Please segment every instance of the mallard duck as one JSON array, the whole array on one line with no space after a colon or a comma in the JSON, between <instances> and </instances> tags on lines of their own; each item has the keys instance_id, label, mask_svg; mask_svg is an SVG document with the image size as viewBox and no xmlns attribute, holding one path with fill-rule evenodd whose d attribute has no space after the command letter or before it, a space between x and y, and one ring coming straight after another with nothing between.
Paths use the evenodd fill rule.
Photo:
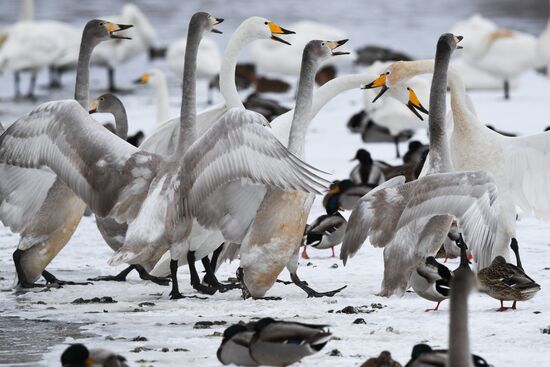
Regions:
<instances>
[{"instance_id":1,"label":"mallard duck","mask_svg":"<svg viewBox=\"0 0 550 367\"><path fill-rule=\"evenodd\" d=\"M369 358L366 362L361 365L361 367L402 367L402 365L398 362L392 359L391 353L387 351L382 351L379 356L375 358Z\"/></svg>"},{"instance_id":2,"label":"mallard duck","mask_svg":"<svg viewBox=\"0 0 550 367\"><path fill-rule=\"evenodd\" d=\"M260 365L250 356L249 348L251 340L255 333L253 328L254 324L242 325L244 324L234 324L224 331L222 343L218 349L217 354L218 359L223 365L234 364L240 366L256 366Z\"/></svg>"},{"instance_id":3,"label":"mallard duck","mask_svg":"<svg viewBox=\"0 0 550 367\"><path fill-rule=\"evenodd\" d=\"M255 323L254 327L255 333L250 343L250 356L261 365L276 366L286 366L299 361L303 358L318 352L328 343L332 335L329 331L325 330L326 325L316 325L293 322L277 321L271 318L264 318Z\"/></svg>"},{"instance_id":4,"label":"mallard duck","mask_svg":"<svg viewBox=\"0 0 550 367\"><path fill-rule=\"evenodd\" d=\"M328 210L332 210L340 208L347 210L353 209L358 200L370 191L373 188L362 185L356 185L349 179L344 180L339 180L333 181L329 188L328 192L323 199L323 205Z\"/></svg>"},{"instance_id":5,"label":"mallard duck","mask_svg":"<svg viewBox=\"0 0 550 367\"><path fill-rule=\"evenodd\" d=\"M332 257L335 257L334 247L340 244L343 240L347 223L346 219L336 210L327 208L327 214L322 215L315 219L311 225L306 226L305 235L306 239L305 240L304 249L301 255L303 259L309 259L307 252L307 246L310 245L317 249L332 249Z\"/></svg>"},{"instance_id":6,"label":"mallard duck","mask_svg":"<svg viewBox=\"0 0 550 367\"><path fill-rule=\"evenodd\" d=\"M383 162L373 160L370 153L364 149L357 150L355 157L351 160L358 160L359 164L353 168L350 174L350 178L355 185L365 185L373 188L384 182L385 180L383 169L388 167L389 165Z\"/></svg>"},{"instance_id":7,"label":"mallard duck","mask_svg":"<svg viewBox=\"0 0 550 367\"><path fill-rule=\"evenodd\" d=\"M445 266L436 261L436 259L432 256L428 256L425 261L420 263L416 269L412 274L410 280L410 284L416 294L423 298L437 303L436 307L432 309L427 309L424 311L437 311L441 302L449 297L450 282L452 277L451 271Z\"/></svg>"},{"instance_id":8,"label":"mallard duck","mask_svg":"<svg viewBox=\"0 0 550 367\"><path fill-rule=\"evenodd\" d=\"M97 348L89 349L82 344L73 344L66 349L61 356L61 363L63 367L126 367L130 367L126 362L126 358L109 350Z\"/></svg>"},{"instance_id":9,"label":"mallard duck","mask_svg":"<svg viewBox=\"0 0 550 367\"><path fill-rule=\"evenodd\" d=\"M501 307L496 311L500 312L505 311L510 307L504 307L504 301L514 301L511 308L515 310L517 301L523 301L528 300L534 297L541 287L523 271L519 254L517 241L514 237L511 243L511 247L515 254L518 266L506 262L505 258L501 256L497 256L492 262L489 267L482 269L477 276L482 289L490 296L500 301Z\"/></svg>"},{"instance_id":10,"label":"mallard duck","mask_svg":"<svg viewBox=\"0 0 550 367\"><path fill-rule=\"evenodd\" d=\"M425 344L418 344L413 347L411 354L411 360L404 367L420 367L425 366L440 367L444 367L447 365L445 363L441 364L440 362L444 362L448 353L448 350L442 349L432 349L429 345ZM490 367L491 365L483 358L477 355L472 354L472 361L473 367Z\"/></svg>"}]
</instances>

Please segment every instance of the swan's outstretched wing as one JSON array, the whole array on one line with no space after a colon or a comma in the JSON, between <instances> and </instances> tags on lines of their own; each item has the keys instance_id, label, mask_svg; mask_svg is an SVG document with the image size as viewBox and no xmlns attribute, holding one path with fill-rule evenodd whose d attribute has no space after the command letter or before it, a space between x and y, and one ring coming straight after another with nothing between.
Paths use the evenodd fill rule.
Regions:
<instances>
[{"instance_id":1,"label":"swan's outstretched wing","mask_svg":"<svg viewBox=\"0 0 550 367\"><path fill-rule=\"evenodd\" d=\"M168 120L163 123L154 130L152 134L145 139L140 146L140 149L149 152L158 154L165 157L169 156L175 151L178 141L180 121L179 117ZM218 120L219 120L227 109L225 104L218 104L200 112L197 115L197 133L199 137Z\"/></svg>"},{"instance_id":2,"label":"swan's outstretched wing","mask_svg":"<svg viewBox=\"0 0 550 367\"><path fill-rule=\"evenodd\" d=\"M92 119L84 109L74 100L66 100L45 103L35 108L32 112L16 121L0 136L0 162L24 168L41 168L51 170L85 202L98 215L107 216L116 204L117 219L124 221L127 216L136 215L142 200L133 200L140 195L144 195L158 163L154 161L155 156L144 153L135 154L140 151L110 132Z\"/></svg>"},{"instance_id":3,"label":"swan's outstretched wing","mask_svg":"<svg viewBox=\"0 0 550 367\"><path fill-rule=\"evenodd\" d=\"M402 199L396 196L397 192L396 189L405 183L405 176L397 176L385 182L372 190L366 195L358 201L349 218L340 254L340 259L342 259L345 265L348 257L353 257L370 234L371 236L371 244L376 247L382 247L392 239L395 233L395 227L400 217L402 208L407 204ZM390 200L394 205L389 205Z\"/></svg>"},{"instance_id":4,"label":"swan's outstretched wing","mask_svg":"<svg viewBox=\"0 0 550 367\"><path fill-rule=\"evenodd\" d=\"M182 196L186 198L185 206L179 215L192 214L205 227L215 226L221 229L225 236L229 221L226 215L240 215L241 211L256 212L245 200L224 200L227 207L220 211L218 205L218 193L228 185L232 184L231 194L245 199L248 187L244 186L244 193L239 193L233 182L267 185L285 191L299 191L311 193L317 193L329 183L312 171L316 170L302 161L287 150L263 125L267 125L267 120L258 113L236 108L230 110L190 147L185 156L184 164L180 172Z\"/></svg>"},{"instance_id":5,"label":"swan's outstretched wing","mask_svg":"<svg viewBox=\"0 0 550 367\"><path fill-rule=\"evenodd\" d=\"M526 212L531 213L540 218L546 220L550 220L550 131L545 133L524 137L504 138L504 144L506 151L506 157L504 161L507 165L506 169L509 173L509 185L512 196L516 205Z\"/></svg>"},{"instance_id":6,"label":"swan's outstretched wing","mask_svg":"<svg viewBox=\"0 0 550 367\"><path fill-rule=\"evenodd\" d=\"M45 170L17 167L4 164L0 164L0 219L4 225L10 227L11 231L15 233L20 233L24 231L27 225L43 204L49 190L52 186L56 178L54 174Z\"/></svg>"}]
</instances>

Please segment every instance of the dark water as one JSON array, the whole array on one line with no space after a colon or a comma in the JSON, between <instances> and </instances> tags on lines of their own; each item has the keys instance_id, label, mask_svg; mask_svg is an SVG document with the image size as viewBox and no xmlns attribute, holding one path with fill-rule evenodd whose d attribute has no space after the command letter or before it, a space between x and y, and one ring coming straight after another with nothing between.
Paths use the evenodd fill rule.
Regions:
<instances>
[{"instance_id":1,"label":"dark water","mask_svg":"<svg viewBox=\"0 0 550 367\"><path fill-rule=\"evenodd\" d=\"M199 10L207 11L216 16L227 19L222 29L226 30L221 42L225 43L232 30L246 17L253 15L259 15L284 24L304 19L311 19L344 29L350 36L350 42L355 48L371 42L400 48L409 53L420 57L431 55L434 41L440 33L447 31L457 21L478 13L493 20L500 25L535 34L540 33L546 22L548 11L548 0L348 0L337 1L297 0L260 1L254 0L136 0L132 2L141 8L156 27L160 36L159 43L165 44L184 35L190 14ZM36 0L35 11L36 19L55 19L82 26L86 20L111 14L118 14L121 6L128 1L118 0L94 0L90 1L78 0ZM20 0L1 0L0 25L8 25L18 18Z\"/></svg>"},{"instance_id":2,"label":"dark water","mask_svg":"<svg viewBox=\"0 0 550 367\"><path fill-rule=\"evenodd\" d=\"M81 338L85 336L78 330L83 324L65 323L48 320L28 320L15 317L10 317L0 316L0 366L19 366L24 367L41 366L40 361L43 355L50 347L64 342L67 337L77 338Z\"/></svg>"}]
</instances>

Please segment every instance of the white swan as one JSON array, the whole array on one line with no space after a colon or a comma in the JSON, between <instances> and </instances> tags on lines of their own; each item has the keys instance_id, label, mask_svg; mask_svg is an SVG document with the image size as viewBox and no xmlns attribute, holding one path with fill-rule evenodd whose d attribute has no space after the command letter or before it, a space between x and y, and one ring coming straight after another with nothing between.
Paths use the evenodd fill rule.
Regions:
<instances>
[{"instance_id":1,"label":"white swan","mask_svg":"<svg viewBox=\"0 0 550 367\"><path fill-rule=\"evenodd\" d=\"M99 216L111 216L121 223L129 223L124 245L110 261L114 265L121 262L144 263L150 256L169 249L176 257L191 228L193 216L212 211L207 206L212 194L229 183L245 181L290 191L317 192L322 186L320 178L310 171L310 167L291 154L264 128L268 123L260 114L232 108L200 138L196 140L195 105L195 84L187 82L193 79L198 41L202 32L216 24L217 20L205 13L197 13L191 18L188 42L194 41L195 48L185 56L190 70L183 79L187 94L184 104L177 149L171 157L166 158L137 149L92 121L86 111L74 101L64 101L45 103L11 125L0 137L0 162L27 167L53 170ZM177 263L172 273L172 298L180 298L176 275Z\"/></svg>"},{"instance_id":2,"label":"white swan","mask_svg":"<svg viewBox=\"0 0 550 367\"><path fill-rule=\"evenodd\" d=\"M550 75L550 14L549 12L548 20L545 28L539 37L538 42L537 49L538 55L541 65L545 65L547 68L547 75Z\"/></svg>"},{"instance_id":3,"label":"white swan","mask_svg":"<svg viewBox=\"0 0 550 367\"><path fill-rule=\"evenodd\" d=\"M19 245L13 256L17 272L15 284L24 287L32 287L34 281L43 275L47 281L62 283L44 269L67 243L75 230L87 206L54 174L49 171L22 168L1 164L2 173L0 183L0 220L13 231L21 234ZM102 20L91 20L86 25L82 33L82 44L77 71L75 90L75 98L83 109L89 106L89 62L94 47L103 41L119 37L113 33L131 27L107 22ZM53 107L56 102L49 104Z\"/></svg>"},{"instance_id":4,"label":"white swan","mask_svg":"<svg viewBox=\"0 0 550 367\"><path fill-rule=\"evenodd\" d=\"M156 107L156 114L157 124L159 125L166 121L170 118L169 93L168 86L165 74L159 69L154 68L149 70L140 76L134 83L150 85L153 89L154 96Z\"/></svg>"},{"instance_id":5,"label":"white swan","mask_svg":"<svg viewBox=\"0 0 550 367\"><path fill-rule=\"evenodd\" d=\"M198 60L197 79L205 79L208 83L208 94L207 98L208 104L212 104L212 99L213 79L219 74L221 65L221 57L218 44L213 39L206 37L202 41L199 48ZM186 39L182 38L174 42L168 47L166 55L166 60L169 66L179 80L181 80L183 69L183 62L185 53Z\"/></svg>"},{"instance_id":6,"label":"white swan","mask_svg":"<svg viewBox=\"0 0 550 367\"><path fill-rule=\"evenodd\" d=\"M508 258L508 245L516 233L516 206L541 219L550 220L550 191L548 166L550 162L550 132L521 137L505 137L486 127L468 107L468 100L460 75L451 69L449 75L452 110L454 125L453 132L450 138L452 162L455 170L482 169L492 173L495 178L499 192L499 227L492 258L499 255ZM433 60L421 60L412 62L394 64L389 68L391 75L387 80L386 86L404 88L408 77L433 71Z\"/></svg>"},{"instance_id":7,"label":"white swan","mask_svg":"<svg viewBox=\"0 0 550 367\"><path fill-rule=\"evenodd\" d=\"M106 68L108 73L108 85L109 91L113 92L117 89L115 83L115 68L119 65L124 63L148 51L154 44L157 37L155 29L151 24L145 15L136 5L128 3L124 5L120 15L106 16L103 18L111 21L126 24L133 24L134 28L125 34L132 39L128 42L118 42L100 45L94 52L92 59L92 64Z\"/></svg>"},{"instance_id":8,"label":"white swan","mask_svg":"<svg viewBox=\"0 0 550 367\"><path fill-rule=\"evenodd\" d=\"M328 25L310 21L301 21L291 25L290 28L297 33L287 37L292 46L288 47L270 42L256 42L252 47L251 53L255 64L264 72L282 75L298 76L300 72L302 50L311 39L347 39L346 32ZM324 64L333 64L337 62L352 61L355 55L351 55L339 58L341 60L325 60Z\"/></svg>"},{"instance_id":9,"label":"white swan","mask_svg":"<svg viewBox=\"0 0 550 367\"><path fill-rule=\"evenodd\" d=\"M340 257L346 263L349 256L354 256L368 236L373 247L384 247L384 276L380 295L403 294L407 287L412 272L425 257L436 254L446 236L455 217L465 237L470 238L473 250L478 255L478 264L482 267L490 262L490 258L497 227L495 204L496 198L496 188L493 177L484 171L448 173L451 167L445 119L447 78L446 70L452 53L460 39L450 34L440 36L437 46L436 60L439 72L434 74L430 96L432 111L429 116L430 150L432 157L430 161L428 175L406 184L404 176L398 176L373 189L358 202L349 219ZM375 85L392 78L392 71L385 73L375 81Z\"/></svg>"},{"instance_id":10,"label":"white swan","mask_svg":"<svg viewBox=\"0 0 550 367\"><path fill-rule=\"evenodd\" d=\"M539 57L537 51L537 37L526 33L499 28L491 22L477 15L464 22L457 25L451 29L451 33L463 35L466 40L462 57L471 65L499 79L504 87L505 99L509 98L510 81L518 77L523 73L539 65Z\"/></svg>"}]
</instances>

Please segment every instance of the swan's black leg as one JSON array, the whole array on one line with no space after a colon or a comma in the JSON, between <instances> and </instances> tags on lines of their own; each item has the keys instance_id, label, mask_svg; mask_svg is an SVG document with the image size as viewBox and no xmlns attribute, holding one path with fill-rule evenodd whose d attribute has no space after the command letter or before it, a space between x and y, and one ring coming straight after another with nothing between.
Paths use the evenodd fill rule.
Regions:
<instances>
[{"instance_id":1,"label":"swan's black leg","mask_svg":"<svg viewBox=\"0 0 550 367\"><path fill-rule=\"evenodd\" d=\"M240 288L240 284L223 284L219 282L216 276L212 267L212 263L207 256L200 260L205 268L206 274L203 279L203 282L206 282L209 286L214 288L223 293L228 291L234 289Z\"/></svg>"},{"instance_id":2,"label":"swan's black leg","mask_svg":"<svg viewBox=\"0 0 550 367\"><path fill-rule=\"evenodd\" d=\"M117 92L117 89L115 83L115 72L114 68L110 67L107 68L108 76L108 88L109 92Z\"/></svg>"},{"instance_id":3,"label":"swan's black leg","mask_svg":"<svg viewBox=\"0 0 550 367\"><path fill-rule=\"evenodd\" d=\"M347 285L332 291L326 292L318 292L309 287L306 282L302 281L297 275L296 273L291 273L291 279L296 285L307 293L308 297L332 297L339 292L347 287Z\"/></svg>"},{"instance_id":4,"label":"swan's black leg","mask_svg":"<svg viewBox=\"0 0 550 367\"><path fill-rule=\"evenodd\" d=\"M13 254L13 258L15 266L18 279L18 285L22 288L30 288L41 287L43 286L35 283L29 282L23 270L21 263L21 255L23 252L22 250L16 249Z\"/></svg>"},{"instance_id":5,"label":"swan's black leg","mask_svg":"<svg viewBox=\"0 0 550 367\"><path fill-rule=\"evenodd\" d=\"M45 270L42 273L42 275L45 279L47 282L47 284L56 285L54 286L73 285L89 285L93 283L89 282L81 282L65 281L57 279L53 274Z\"/></svg>"},{"instance_id":6,"label":"swan's black leg","mask_svg":"<svg viewBox=\"0 0 550 367\"><path fill-rule=\"evenodd\" d=\"M31 76L29 84L29 88L27 96L28 99L33 100L35 99L34 92L36 84L37 74L35 71L31 71Z\"/></svg>"},{"instance_id":7,"label":"swan's black leg","mask_svg":"<svg viewBox=\"0 0 550 367\"><path fill-rule=\"evenodd\" d=\"M135 265L134 267L139 274L140 278L144 280L148 280L159 285L168 286L170 281L167 278L159 277L154 276L148 273L143 266L139 265Z\"/></svg>"},{"instance_id":8,"label":"swan's black leg","mask_svg":"<svg viewBox=\"0 0 550 367\"><path fill-rule=\"evenodd\" d=\"M178 261L176 260L171 260L170 265L171 276L172 282L172 289L170 293L170 299L180 299L185 297L179 292L179 290L177 277Z\"/></svg>"},{"instance_id":9,"label":"swan's black leg","mask_svg":"<svg viewBox=\"0 0 550 367\"><path fill-rule=\"evenodd\" d=\"M15 99L19 99L21 98L20 83L20 73L21 72L18 71L14 72L14 83L15 95Z\"/></svg>"},{"instance_id":10,"label":"swan's black leg","mask_svg":"<svg viewBox=\"0 0 550 367\"><path fill-rule=\"evenodd\" d=\"M216 288L206 286L201 283L198 273L195 266L195 262L196 260L194 251L189 251L187 255L188 265L190 273L190 281L193 288L201 293L210 295L214 294L217 290Z\"/></svg>"},{"instance_id":11,"label":"swan's black leg","mask_svg":"<svg viewBox=\"0 0 550 367\"><path fill-rule=\"evenodd\" d=\"M397 137L394 137L394 142L396 149L396 158L400 158L399 143L399 137L395 136Z\"/></svg>"},{"instance_id":12,"label":"swan's black leg","mask_svg":"<svg viewBox=\"0 0 550 367\"><path fill-rule=\"evenodd\" d=\"M509 95L509 88L510 90L509 82L510 81L506 80L504 82L504 97L507 101L508 100L510 96Z\"/></svg>"}]
</instances>

